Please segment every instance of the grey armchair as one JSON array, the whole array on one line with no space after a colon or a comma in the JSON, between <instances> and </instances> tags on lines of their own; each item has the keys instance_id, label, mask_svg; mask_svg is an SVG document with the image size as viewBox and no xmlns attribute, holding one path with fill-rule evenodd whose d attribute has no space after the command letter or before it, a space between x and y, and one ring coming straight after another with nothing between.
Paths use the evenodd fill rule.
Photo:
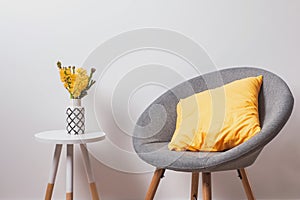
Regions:
<instances>
[{"instance_id":1,"label":"grey armchair","mask_svg":"<svg viewBox=\"0 0 300 200\"><path fill-rule=\"evenodd\" d=\"M266 144L267 144L278 134L289 118L293 108L294 100L290 90L286 83L278 76L268 71L256 68L243 67L226 69L199 76L180 84L162 95L153 102L141 115L137 121L133 135L133 143L135 150L141 159L150 164L156 167L152 180L145 198L147 200L153 199L161 178L162 178L166 169L192 173L191 199L196 200L198 197L198 190L199 172L202 172L202 194L204 200L209 200L212 198L211 185L211 172L230 170L237 170L242 181L248 199L255 199L248 181L245 168L252 165ZM259 114L261 127L261 131L249 140L229 150L222 152L178 152L168 150L167 146L171 139L176 126L176 106L180 98L184 98L198 92L217 87L235 80L257 75L263 75L263 82L259 96Z\"/></svg>"}]
</instances>

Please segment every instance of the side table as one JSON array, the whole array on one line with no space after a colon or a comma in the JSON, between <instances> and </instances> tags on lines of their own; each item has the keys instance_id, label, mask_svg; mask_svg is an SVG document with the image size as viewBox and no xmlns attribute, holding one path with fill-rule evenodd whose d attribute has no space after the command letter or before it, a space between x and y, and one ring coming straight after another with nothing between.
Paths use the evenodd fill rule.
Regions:
<instances>
[{"instance_id":1,"label":"side table","mask_svg":"<svg viewBox=\"0 0 300 200\"><path fill-rule=\"evenodd\" d=\"M73 158L74 144L80 144L80 147L89 183L92 200L99 200L99 198L93 173L90 162L89 155L87 148L87 143L97 142L103 140L105 137L105 133L101 132L95 132L87 133L80 135L71 135L67 134L65 130L54 130L52 131L48 131L42 132L35 134L36 140L43 142L51 143L55 144L55 146L52 164L50 171L49 179L46 191L45 200L51 200L52 195L55 181L61 153L62 147L65 143L66 145L67 154L66 159L66 200L73 200Z\"/></svg>"}]
</instances>

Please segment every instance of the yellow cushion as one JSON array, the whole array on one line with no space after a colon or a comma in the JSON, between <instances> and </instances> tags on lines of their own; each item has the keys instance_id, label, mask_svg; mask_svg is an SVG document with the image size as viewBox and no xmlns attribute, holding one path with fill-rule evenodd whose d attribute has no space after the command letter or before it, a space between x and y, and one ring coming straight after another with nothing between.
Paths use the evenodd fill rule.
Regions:
<instances>
[{"instance_id":1,"label":"yellow cushion","mask_svg":"<svg viewBox=\"0 0 300 200\"><path fill-rule=\"evenodd\" d=\"M177 116L176 129L168 147L171 150L181 151L185 150L196 151L223 151L234 147L248 140L249 139L261 130L259 121L258 106L258 98L263 76L258 76L256 77L251 77L235 81L214 89L204 91L193 95L184 99L181 99L177 105Z\"/></svg>"}]
</instances>

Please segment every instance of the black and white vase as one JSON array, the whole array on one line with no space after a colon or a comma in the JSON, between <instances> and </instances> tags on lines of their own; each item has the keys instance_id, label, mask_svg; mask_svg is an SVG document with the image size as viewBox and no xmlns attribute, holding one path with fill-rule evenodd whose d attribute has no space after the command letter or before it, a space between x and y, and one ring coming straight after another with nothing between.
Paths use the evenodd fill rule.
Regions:
<instances>
[{"instance_id":1,"label":"black and white vase","mask_svg":"<svg viewBox=\"0 0 300 200\"><path fill-rule=\"evenodd\" d=\"M71 105L67 108L66 112L67 116L67 120L66 118L67 125L66 129L68 134L73 135L84 134L85 130L85 111L84 107L81 106L81 99L71 99Z\"/></svg>"}]
</instances>

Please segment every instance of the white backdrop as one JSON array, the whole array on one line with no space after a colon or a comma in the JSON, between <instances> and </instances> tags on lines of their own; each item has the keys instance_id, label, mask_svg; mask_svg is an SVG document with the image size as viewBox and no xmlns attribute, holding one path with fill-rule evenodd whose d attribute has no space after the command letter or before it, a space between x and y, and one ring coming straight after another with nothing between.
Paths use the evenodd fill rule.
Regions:
<instances>
[{"instance_id":1,"label":"white backdrop","mask_svg":"<svg viewBox=\"0 0 300 200\"><path fill-rule=\"evenodd\" d=\"M68 0L64 1L0 0L0 58L2 75L0 87L1 95L0 113L1 131L0 160L0 199L42 199L48 179L48 174L53 149L52 145L36 142L33 137L34 133L44 130L60 129L65 126L64 112L68 102L68 97L59 80L55 64L58 59L68 65L81 65L95 48L110 38L123 32L146 27L155 27L177 31L194 40L205 48L218 69L240 65L251 65L260 66L281 76L289 85L295 97L295 105L291 118L278 137L267 146L253 166L248 170L251 183L257 199L300 199L300 170L299 119L299 107L296 102L300 95L299 73L300 31L300 2L296 0L263 0L193 1L171 0L162 1L156 0L148 1L128 0L90 1ZM99 191L103 199L114 200L139 200L144 198L152 173L126 173L110 168L96 159L92 159ZM166 172L166 176L161 183L156 197L161 200L188 199L190 191L190 174ZM241 184L234 171L213 174L213 189L214 199L241 199L245 198ZM89 199L89 192L80 154L76 154L75 169L75 199ZM64 199L65 178L64 163L61 162L54 194L54 199ZM179 66L175 58L170 58L169 64L188 76L193 75L187 65L185 72L183 63ZM134 55L126 60L120 60L114 67L126 65L137 58L143 57L146 53ZM130 142L119 143L122 148L132 150ZM151 97L144 94L136 94L147 103ZM152 54L154 58L158 57L167 62L168 56ZM109 130L114 130L109 121L104 125ZM106 149L101 153L109 155L111 149ZM124 166L130 161L122 160ZM152 88L159 93L161 88ZM138 116L132 116L134 120ZM62 162L65 156L61 156Z\"/></svg>"}]
</instances>

